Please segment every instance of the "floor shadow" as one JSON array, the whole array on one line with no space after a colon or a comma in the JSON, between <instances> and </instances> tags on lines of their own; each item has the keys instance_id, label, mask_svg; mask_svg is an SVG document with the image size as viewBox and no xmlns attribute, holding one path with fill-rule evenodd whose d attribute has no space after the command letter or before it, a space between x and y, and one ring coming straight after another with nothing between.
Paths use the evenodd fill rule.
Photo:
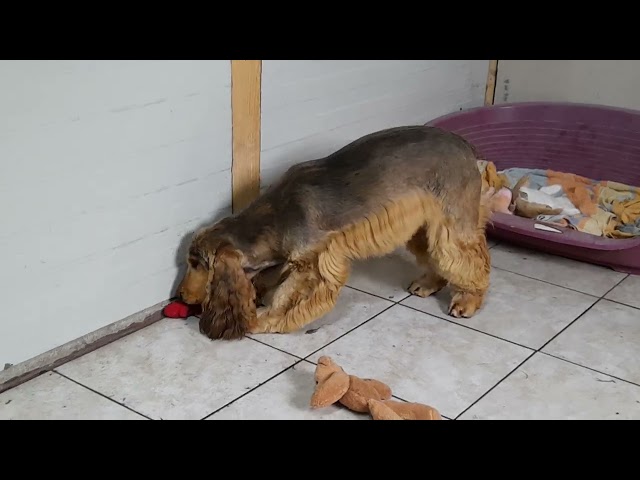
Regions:
<instances>
[{"instance_id":1,"label":"floor shadow","mask_svg":"<svg viewBox=\"0 0 640 480\"><path fill-rule=\"evenodd\" d=\"M310 400L315 388L315 384L313 371L309 372L299 366L294 366L289 372L289 377L291 378L291 382L295 385L294 392L291 401L292 406L301 411L304 411L309 409Z\"/></svg>"},{"instance_id":2,"label":"floor shadow","mask_svg":"<svg viewBox=\"0 0 640 480\"><path fill-rule=\"evenodd\" d=\"M449 312L449 307L452 296L452 292L448 286L436 294L436 298L438 305L438 307L443 314L448 316Z\"/></svg>"}]
</instances>

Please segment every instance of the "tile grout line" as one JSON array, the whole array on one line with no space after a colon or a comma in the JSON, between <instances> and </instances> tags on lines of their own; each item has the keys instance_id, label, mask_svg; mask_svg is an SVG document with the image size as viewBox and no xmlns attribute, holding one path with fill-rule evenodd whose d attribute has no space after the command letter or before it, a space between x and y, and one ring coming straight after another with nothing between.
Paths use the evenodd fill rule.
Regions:
<instances>
[{"instance_id":1,"label":"tile grout line","mask_svg":"<svg viewBox=\"0 0 640 480\"><path fill-rule=\"evenodd\" d=\"M540 347L535 352L540 352L548 345L560 335L564 332L576 322L584 315L587 313L596 305L603 299L599 297L596 301L569 323L554 335L546 342Z\"/></svg>"},{"instance_id":2,"label":"tile grout line","mask_svg":"<svg viewBox=\"0 0 640 480\"><path fill-rule=\"evenodd\" d=\"M248 338L261 344L272 348L278 351L295 357L301 360L306 360L310 356L329 345L343 336L353 331L382 313L396 305L400 305L399 302L392 302L386 298L386 301L393 303L379 312L365 320L364 321L333 340L313 351L305 357L301 357L297 355L272 345L256 338L248 336L244 338ZM352 287L348 287L363 293L371 295L367 292L361 291ZM376 295L372 295L378 298L384 299L383 297ZM403 300L411 296L410 294L405 297L401 300Z\"/></svg>"},{"instance_id":3,"label":"tile grout line","mask_svg":"<svg viewBox=\"0 0 640 480\"><path fill-rule=\"evenodd\" d=\"M462 327L487 336L510 343L510 344L524 348L531 351L535 351L535 348L524 345L498 336L475 328L468 325L451 320L442 316L423 311L415 307L409 305L403 304L398 304L401 306L418 312L429 316L452 324L457 326Z\"/></svg>"},{"instance_id":4,"label":"tile grout line","mask_svg":"<svg viewBox=\"0 0 640 480\"><path fill-rule=\"evenodd\" d=\"M222 410L228 407L237 401L264 385L268 383L277 377L292 369L296 369L294 367L304 361L304 359L300 359L296 361L296 362L262 382L220 407L204 417L200 420L206 420Z\"/></svg>"},{"instance_id":5,"label":"tile grout line","mask_svg":"<svg viewBox=\"0 0 640 480\"><path fill-rule=\"evenodd\" d=\"M409 292L406 296L396 302L397 305L401 304L401 302L407 299L411 296L413 295L410 293Z\"/></svg>"},{"instance_id":6,"label":"tile grout line","mask_svg":"<svg viewBox=\"0 0 640 480\"><path fill-rule=\"evenodd\" d=\"M299 360L303 360L303 358L299 356L292 353L286 351L282 349L269 344L257 339L253 337L247 336L245 334L245 338L252 340L258 343L271 348L282 353L284 353L290 356L292 356Z\"/></svg>"},{"instance_id":7,"label":"tile grout line","mask_svg":"<svg viewBox=\"0 0 640 480\"><path fill-rule=\"evenodd\" d=\"M81 383L54 369L50 371L80 386L85 389L90 391L116 404L149 420L154 420L154 419L142 413L137 411L130 407L96 390Z\"/></svg>"},{"instance_id":8,"label":"tile grout line","mask_svg":"<svg viewBox=\"0 0 640 480\"><path fill-rule=\"evenodd\" d=\"M452 420L457 420L465 413L501 384L505 380L520 368L524 364L530 359L538 352L532 351L530 355L526 358L514 368L510 371L494 385L490 388L476 400L473 402Z\"/></svg>"},{"instance_id":9,"label":"tile grout line","mask_svg":"<svg viewBox=\"0 0 640 480\"><path fill-rule=\"evenodd\" d=\"M538 350L533 352L533 353L517 366L503 378L496 383L495 385L457 416L454 420L456 420L467 411L481 400L507 378L516 371L526 362L532 358L537 354L541 354L591 371L617 380L629 384L640 387L640 384L615 376L611 374L594 369L555 355Z\"/></svg>"},{"instance_id":10,"label":"tile grout line","mask_svg":"<svg viewBox=\"0 0 640 480\"><path fill-rule=\"evenodd\" d=\"M610 302L615 303L615 304L627 307L638 310L640 310L640 307L637 307L633 305L627 304L626 303L614 300L613 300L609 298L602 297L601 299Z\"/></svg>"},{"instance_id":11,"label":"tile grout line","mask_svg":"<svg viewBox=\"0 0 640 480\"><path fill-rule=\"evenodd\" d=\"M603 300L615 303L632 308L637 308L632 306L613 301L604 297L610 293L629 277L631 275L629 273L615 285L600 297L595 303L557 334L541 347L537 351L536 353L540 353L559 360L594 372L627 383L640 387L640 385L634 382L596 369L547 352L542 351L547 345L574 323L596 304Z\"/></svg>"},{"instance_id":12,"label":"tile grout line","mask_svg":"<svg viewBox=\"0 0 640 480\"><path fill-rule=\"evenodd\" d=\"M541 350L577 321L602 300L606 300L604 297L608 294L627 278L628 278L628 274L618 282L600 297L590 306L543 345L531 353L528 357L505 376L480 397L459 414L454 420L458 419L493 390L516 371L525 363L539 353L571 363L577 366L579 366L613 378L618 378L611 375L603 373L576 363L546 353ZM629 383L636 385L632 382L630 382L622 379L618 379Z\"/></svg>"},{"instance_id":13,"label":"tile grout line","mask_svg":"<svg viewBox=\"0 0 640 480\"><path fill-rule=\"evenodd\" d=\"M596 305L602 301L607 299L603 298L607 295L624 281L629 276L628 274L624 277L606 292L595 301L595 302L568 324L557 333L543 345L535 351L540 352L561 334L569 328L588 312Z\"/></svg>"},{"instance_id":14,"label":"tile grout line","mask_svg":"<svg viewBox=\"0 0 640 480\"><path fill-rule=\"evenodd\" d=\"M596 369L578 363L558 356L547 352L536 352L567 363L580 367L611 378L618 380L622 382L627 383L640 387L640 384L634 382Z\"/></svg>"},{"instance_id":15,"label":"tile grout line","mask_svg":"<svg viewBox=\"0 0 640 480\"><path fill-rule=\"evenodd\" d=\"M299 356L291 353L252 337L245 337L263 345L267 346L280 352L287 354L296 358L300 360L306 361L314 365L317 365L309 360L308 358L341 338L359 328L363 325L367 323L388 310L399 304L397 303L393 303L382 310L346 332L320 347L310 353L302 358Z\"/></svg>"},{"instance_id":16,"label":"tile grout line","mask_svg":"<svg viewBox=\"0 0 640 480\"><path fill-rule=\"evenodd\" d=\"M380 315L392 308L398 305L397 303L393 303L393 304L384 309L363 322L342 334L334 339L323 346L315 350L306 356L305 356L303 360L306 360L313 355L332 344L357 329L368 323Z\"/></svg>"},{"instance_id":17,"label":"tile grout line","mask_svg":"<svg viewBox=\"0 0 640 480\"><path fill-rule=\"evenodd\" d=\"M526 278L544 283L550 285L561 288L578 293L595 298L602 298L601 296L584 292L579 290L561 285L544 280L534 277L530 276L500 267L491 265L491 268L499 270L520 276ZM610 290L604 294L609 293Z\"/></svg>"},{"instance_id":18,"label":"tile grout line","mask_svg":"<svg viewBox=\"0 0 640 480\"><path fill-rule=\"evenodd\" d=\"M369 295L394 303L398 303L404 300L409 296L412 294L405 292L405 296L399 300L393 300L389 298L384 297L380 295L369 292L366 291L346 284L343 286L346 287L355 291Z\"/></svg>"},{"instance_id":19,"label":"tile grout line","mask_svg":"<svg viewBox=\"0 0 640 480\"><path fill-rule=\"evenodd\" d=\"M619 273L625 276L610 289L602 295L593 294L584 292L573 288L557 284L552 282L527 275L502 267L491 264L492 270L494 268L521 276L527 278L535 280L552 285L562 288L594 297L599 298L604 298L608 294L623 281L628 278L632 274L617 271L612 269L606 269L613 273ZM511 254L513 252L505 252ZM568 257L560 257L566 259ZM499 245L497 243L494 247ZM634 308L639 308L635 307L631 306Z\"/></svg>"}]
</instances>

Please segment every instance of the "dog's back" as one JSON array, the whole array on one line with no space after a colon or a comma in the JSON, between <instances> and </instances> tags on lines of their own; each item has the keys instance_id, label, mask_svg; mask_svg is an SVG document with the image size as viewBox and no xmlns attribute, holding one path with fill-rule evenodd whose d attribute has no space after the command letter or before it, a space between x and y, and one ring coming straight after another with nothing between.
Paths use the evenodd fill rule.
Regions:
<instances>
[{"instance_id":1,"label":"dog's back","mask_svg":"<svg viewBox=\"0 0 640 480\"><path fill-rule=\"evenodd\" d=\"M477 206L480 200L481 180L473 147L459 136L436 128L423 126L408 126L384 130L362 137L325 158L304 162L290 168L281 180L267 191L262 199L278 211L278 221L287 223L285 230L307 230L299 233L308 241L322 232L339 230L417 189L431 193L441 201L444 209L464 221L467 217L470 224L477 224ZM476 208L467 208L475 203Z\"/></svg>"}]
</instances>

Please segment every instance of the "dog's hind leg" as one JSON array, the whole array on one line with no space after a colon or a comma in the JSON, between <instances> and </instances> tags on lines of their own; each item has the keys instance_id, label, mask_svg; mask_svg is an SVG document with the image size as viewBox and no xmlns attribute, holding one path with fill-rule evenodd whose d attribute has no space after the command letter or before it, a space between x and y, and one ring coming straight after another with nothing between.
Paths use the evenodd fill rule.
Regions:
<instances>
[{"instance_id":1,"label":"dog's hind leg","mask_svg":"<svg viewBox=\"0 0 640 480\"><path fill-rule=\"evenodd\" d=\"M453 294L448 313L456 318L473 316L482 305L489 286L490 270L490 259L484 228L490 213L484 205L480 205L476 214L461 208L454 213L435 209L428 211L425 226L419 230L407 244L407 248L415 255L418 263L427 268L427 272L410 286L410 292L425 297L441 290L448 282ZM461 204L476 203L472 200ZM472 197L473 191L468 195Z\"/></svg>"},{"instance_id":2,"label":"dog's hind leg","mask_svg":"<svg viewBox=\"0 0 640 480\"><path fill-rule=\"evenodd\" d=\"M453 295L449 309L449 314L458 318L463 317L467 318L473 316L482 306L489 286L490 268L490 260L485 236L481 236L474 242L467 242L459 241L455 247L444 248L436 253L436 258L440 272L449 282Z\"/></svg>"},{"instance_id":3,"label":"dog's hind leg","mask_svg":"<svg viewBox=\"0 0 640 480\"><path fill-rule=\"evenodd\" d=\"M436 293L446 286L447 282L437 271L436 266L433 265L432 257L429 253L427 238L427 233L424 228L420 228L409 241L406 245L407 249L414 255L418 264L427 271L419 278L412 282L408 289L410 293L424 298Z\"/></svg>"},{"instance_id":4,"label":"dog's hind leg","mask_svg":"<svg viewBox=\"0 0 640 480\"><path fill-rule=\"evenodd\" d=\"M427 241L432 264L436 272L449 283L453 294L449 309L449 314L455 317L471 317L481 308L487 291L489 287L490 273L490 255L487 245L484 227L490 212L486 211L485 207L481 205L479 218L474 219L478 223L471 228L463 222L446 218L427 226Z\"/></svg>"},{"instance_id":5,"label":"dog's hind leg","mask_svg":"<svg viewBox=\"0 0 640 480\"><path fill-rule=\"evenodd\" d=\"M285 278L273 294L270 305L258 309L257 319L249 328L249 333L289 333L300 329L332 310L338 298L340 290L346 282L350 271L350 264L347 258L334 256L325 251L313 256L314 259L290 262L285 273Z\"/></svg>"}]
</instances>

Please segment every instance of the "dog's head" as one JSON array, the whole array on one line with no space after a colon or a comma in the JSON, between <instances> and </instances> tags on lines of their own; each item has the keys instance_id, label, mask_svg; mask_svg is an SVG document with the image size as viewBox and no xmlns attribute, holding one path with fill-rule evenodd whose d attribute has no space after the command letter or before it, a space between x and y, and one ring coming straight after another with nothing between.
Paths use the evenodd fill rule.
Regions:
<instances>
[{"instance_id":1,"label":"dog's head","mask_svg":"<svg viewBox=\"0 0 640 480\"><path fill-rule=\"evenodd\" d=\"M178 296L187 304L202 306L202 313L199 324L200 331L212 339L239 339L246 333L249 323L256 315L256 294L254 286L242 267L243 253L232 246L228 241L218 238L214 232L205 232L194 237L187 255L187 270L178 289Z\"/></svg>"}]
</instances>

